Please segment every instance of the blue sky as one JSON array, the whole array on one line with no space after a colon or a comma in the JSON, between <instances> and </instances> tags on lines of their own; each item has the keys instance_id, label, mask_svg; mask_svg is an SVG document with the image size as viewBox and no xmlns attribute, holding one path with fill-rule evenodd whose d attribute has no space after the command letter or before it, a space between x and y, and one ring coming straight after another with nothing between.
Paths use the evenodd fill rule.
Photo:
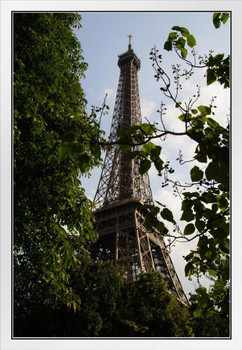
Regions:
<instances>
[{"instance_id":1,"label":"blue sky","mask_svg":"<svg viewBox=\"0 0 242 350\"><path fill-rule=\"evenodd\" d=\"M79 31L78 36L81 42L85 58L89 65L89 69L86 73L86 80L82 83L86 93L90 104L97 104L101 102L103 91L107 88L116 88L119 75L119 70L117 67L117 56L127 50L128 41L127 37L130 33L133 37L132 42L133 49L141 60L142 66L139 74L140 96L149 99L154 99L154 94L160 99L160 93L154 80L153 75L153 71L149 57L149 52L154 45L161 49L173 25L178 25L187 27L196 38L199 45L199 53L208 52L211 48L216 52L222 51L228 53L229 49L229 34L228 25L222 27L218 30L215 30L212 23L212 14L209 12L114 12L86 12L81 14L83 28ZM171 54L167 52L167 61L164 59L165 66L170 66ZM173 61L176 62L175 56Z\"/></svg>"},{"instance_id":2,"label":"blue sky","mask_svg":"<svg viewBox=\"0 0 242 350\"><path fill-rule=\"evenodd\" d=\"M182 127L177 118L177 112L170 101L163 96L159 88L160 84L155 81L154 73L149 55L151 48L155 45L160 50L163 57L162 67L171 75L171 64L180 63L175 54L163 50L163 46L173 25L185 26L195 37L197 42L195 49L198 54L208 54L211 48L215 53L229 53L230 45L230 38L229 23L216 30L212 24L212 12L83 12L82 17L82 28L76 34L81 43L84 57L89 66L82 84L89 104L88 108L90 112L91 105L101 106L105 93L109 93L107 101L110 107L110 113L103 117L102 127L106 132L108 137L119 76L119 69L117 65L118 55L128 50L128 35L132 34L132 47L141 61L141 69L138 76L143 120L146 116L152 121L157 120L158 116L156 111L160 106L161 101L165 102L167 108L166 125L172 130L177 130ZM229 111L229 91L222 89L218 83L206 88L204 71L200 70L188 81L184 81L180 97L180 101L185 101L195 93L197 84L201 85L201 97L197 105L209 104L212 97L216 95L217 106L215 119L225 125ZM170 137L161 143L164 160L170 159L175 170L174 178L188 181L189 165L178 167L176 160L180 148L184 155L184 160L189 160L193 153L194 144L183 138L176 139ZM156 170L151 167L150 176L151 184L154 198L166 204L174 213L178 221L180 217L180 201L172 195L172 190L161 188L162 178L158 178ZM187 280L184 276L184 267L185 263L182 256L187 254L194 244L180 243L172 251L173 262L187 294L194 290L194 283ZM96 190L101 170L95 168L90 179L83 179L83 185L89 198L93 198ZM172 230L169 222L165 224Z\"/></svg>"}]
</instances>

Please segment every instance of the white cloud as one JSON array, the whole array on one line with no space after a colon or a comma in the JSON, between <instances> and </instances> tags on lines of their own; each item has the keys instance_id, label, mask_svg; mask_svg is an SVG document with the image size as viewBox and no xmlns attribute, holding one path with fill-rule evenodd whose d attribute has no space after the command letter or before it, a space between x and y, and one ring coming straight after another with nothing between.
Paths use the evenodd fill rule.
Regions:
<instances>
[{"instance_id":1,"label":"white cloud","mask_svg":"<svg viewBox=\"0 0 242 350\"><path fill-rule=\"evenodd\" d=\"M112 111L113 108L115 97L116 92L112 89L110 88L106 88L99 94L98 98L101 104L102 103L103 103L105 96L106 94L107 96L106 101L106 105L107 103L110 107Z\"/></svg>"},{"instance_id":2,"label":"white cloud","mask_svg":"<svg viewBox=\"0 0 242 350\"><path fill-rule=\"evenodd\" d=\"M181 181L185 179L189 182L189 176L190 168L197 164L195 162L187 163L186 165L180 166L176 160L179 154L180 149L184 160L185 161L192 160L197 143L186 136L181 136L167 135L165 141L161 141L160 139L153 140L154 143L160 145L162 148L161 156L164 161L169 160L171 161L171 165L175 170L176 179L179 179L178 175L182 175ZM230 97L229 90L222 87L218 82L209 86L203 86L201 89L201 95L194 107L201 105L209 105L213 96L217 96L214 103L218 107L212 110L216 113L214 114L213 118L218 121L221 125L226 126L227 120L227 116L229 112L230 102ZM175 108L171 103L166 106L166 114L162 117L167 130L181 133L185 131L184 123L177 118L181 113L179 109ZM183 103L193 96L195 90L196 93L196 84L189 80L183 84L183 90L182 94L184 98ZM158 175L154 167L152 167L150 173L151 178ZM157 128L161 128L161 124L159 124ZM184 176L186 172L188 176ZM200 168L201 164L199 164Z\"/></svg>"},{"instance_id":3,"label":"white cloud","mask_svg":"<svg viewBox=\"0 0 242 350\"><path fill-rule=\"evenodd\" d=\"M216 114L213 116L213 119L217 120L221 125L226 126L227 122L227 115L229 114L230 104L230 93L229 89L225 89L218 83L216 83L204 88L201 89L201 97L199 100L200 104L208 105L211 99L211 97L216 96L214 103L217 107L217 108L213 110Z\"/></svg>"},{"instance_id":4,"label":"white cloud","mask_svg":"<svg viewBox=\"0 0 242 350\"><path fill-rule=\"evenodd\" d=\"M115 91L113 89L107 88L105 89L104 90L104 94L105 94L109 95L107 97L107 99L110 99L114 97L115 95Z\"/></svg>"},{"instance_id":5,"label":"white cloud","mask_svg":"<svg viewBox=\"0 0 242 350\"><path fill-rule=\"evenodd\" d=\"M197 144L186 136L180 136L168 135L165 141L161 144L162 146L164 155L170 160L171 159L175 160L178 156L179 155L179 151L180 149L183 155L183 160L186 161L191 160L193 157L195 148Z\"/></svg>"},{"instance_id":6,"label":"white cloud","mask_svg":"<svg viewBox=\"0 0 242 350\"><path fill-rule=\"evenodd\" d=\"M147 117L149 119L150 119L150 115L154 112L155 106L155 102L153 101L149 101L141 98L141 108L143 120L144 122L144 118Z\"/></svg>"},{"instance_id":7,"label":"white cloud","mask_svg":"<svg viewBox=\"0 0 242 350\"><path fill-rule=\"evenodd\" d=\"M181 281L183 288L187 295L192 292L193 293L198 286L195 277L190 281L185 275L185 271L184 271L186 263L184 256L189 255L190 251L196 248L197 240L196 238L190 242L176 242L174 246L170 248L172 249L170 254L176 271ZM182 230L187 223L185 222L179 221L181 214L181 203L179 197L174 197L173 192L164 188L157 192L154 196L154 200L158 200L160 202L165 205L173 212L173 216L178 223ZM173 224L163 219L165 225L169 231L170 234L173 235ZM208 279L204 277L201 281L204 287L209 287L210 283Z\"/></svg>"},{"instance_id":8,"label":"white cloud","mask_svg":"<svg viewBox=\"0 0 242 350\"><path fill-rule=\"evenodd\" d=\"M196 240L191 242L177 242L171 249L171 257L176 271L181 281L182 285L184 289L187 294L195 289L194 283L188 280L185 276L184 267L185 269L186 262L183 257L189 254L190 250L195 248L196 244ZM185 226L179 221L181 214L181 203L178 197L174 197L173 192L164 188L159 191L154 195L154 199L159 201L172 211L174 219L178 222L180 226ZM171 235L173 235L173 224L165 220L163 220L166 227Z\"/></svg>"},{"instance_id":9,"label":"white cloud","mask_svg":"<svg viewBox=\"0 0 242 350\"><path fill-rule=\"evenodd\" d=\"M212 117L220 123L225 126L226 125L227 117L226 117L229 112L230 104L230 93L229 89L224 89L220 83L215 83L208 86L206 84L203 75L204 73L201 69L192 80L187 80L182 83L182 89L179 97L178 95L177 101L181 101L183 106L191 100L195 101L197 90L197 84L201 86L200 91L200 96L196 102L193 106L193 109L200 105L210 105L211 100L215 95L216 97L214 104L218 107L213 110L216 114ZM174 103L169 99L167 101L167 114L164 119L171 130L176 130L181 131L185 128L181 128L184 124L178 120L178 116L182 113L174 107Z\"/></svg>"},{"instance_id":10,"label":"white cloud","mask_svg":"<svg viewBox=\"0 0 242 350\"><path fill-rule=\"evenodd\" d=\"M175 197L172 190L168 190L164 188L162 188L162 189L155 193L154 196L154 200L156 200L165 205L169 209L173 212L174 219L178 221L180 219L181 213L180 209L181 207L181 202L179 198L180 197ZM168 221L167 224L171 229L172 225Z\"/></svg>"}]
</instances>

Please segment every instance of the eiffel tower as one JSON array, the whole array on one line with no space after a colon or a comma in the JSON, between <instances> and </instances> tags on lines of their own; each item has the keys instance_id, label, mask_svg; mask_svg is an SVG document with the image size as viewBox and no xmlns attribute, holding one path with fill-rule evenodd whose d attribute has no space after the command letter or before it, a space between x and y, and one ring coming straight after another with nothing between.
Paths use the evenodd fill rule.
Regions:
<instances>
[{"instance_id":1,"label":"eiffel tower","mask_svg":"<svg viewBox=\"0 0 242 350\"><path fill-rule=\"evenodd\" d=\"M169 254L166 249L163 237L164 232L160 232L154 228L147 231L144 225L145 211L141 204L153 204L153 198L148 174L139 175L139 159L126 160L125 152L120 152L117 145L118 137L118 131L126 129L133 125L141 124L142 122L138 83L138 71L142 65L131 47L131 36L129 36L128 51L119 56L118 63L120 74L109 140L112 144L107 151L97 190L94 198L96 227L99 237L97 241L90 247L91 256L95 259L110 260L118 267L122 276L126 281L131 282L136 280L141 271L155 270L160 272L166 281L169 290L175 293L181 301L187 303L187 299L180 282ZM137 150L140 146L135 146Z\"/></svg>"}]
</instances>

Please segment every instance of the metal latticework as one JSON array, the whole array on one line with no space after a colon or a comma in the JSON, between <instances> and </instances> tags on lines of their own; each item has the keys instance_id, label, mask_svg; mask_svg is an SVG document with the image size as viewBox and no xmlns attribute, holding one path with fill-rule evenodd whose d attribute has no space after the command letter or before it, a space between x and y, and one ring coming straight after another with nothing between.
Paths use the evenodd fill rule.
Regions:
<instances>
[{"instance_id":1,"label":"metal latticework","mask_svg":"<svg viewBox=\"0 0 242 350\"><path fill-rule=\"evenodd\" d=\"M139 159L128 161L125 158L125 154L118 151L118 145L113 145L109 150L106 155L97 191L94 200L97 209L101 207L119 202L123 200L132 198L144 201L146 203L151 203L152 199L152 195L148 175L146 174L142 176L139 173ZM129 50L128 52L120 56L118 64L121 70L114 109L113 117L109 139L112 143L117 141L117 135L119 130L126 129L133 125L136 125L142 122L141 113L139 93L137 72L140 67L140 62L133 50Z\"/></svg>"},{"instance_id":2,"label":"metal latticework","mask_svg":"<svg viewBox=\"0 0 242 350\"><path fill-rule=\"evenodd\" d=\"M112 261L119 267L122 277L128 281L135 281L140 272L151 269L159 271L164 277L168 284L168 288L177 294L182 301L187 302L187 298L177 275L170 256L165 247L163 236L164 232L159 232L154 228L149 231L144 227L145 211L141 204L153 204L153 199L148 174L139 175L139 159L127 160L124 152L119 152L116 142L118 138L118 131L142 123L138 83L138 71L141 65L140 61L132 49L130 44L127 52L119 56L118 66L120 67L120 74L110 134L110 140L112 144L107 151L100 179L94 200L95 208L96 229L99 234L98 240L89 248L93 258Z\"/></svg>"}]
</instances>

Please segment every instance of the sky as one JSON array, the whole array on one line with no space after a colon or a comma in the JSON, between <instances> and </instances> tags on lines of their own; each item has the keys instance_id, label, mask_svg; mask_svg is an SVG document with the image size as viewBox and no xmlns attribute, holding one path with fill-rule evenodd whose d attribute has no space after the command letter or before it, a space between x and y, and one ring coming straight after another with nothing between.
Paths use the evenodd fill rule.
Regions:
<instances>
[{"instance_id":1,"label":"sky","mask_svg":"<svg viewBox=\"0 0 242 350\"><path fill-rule=\"evenodd\" d=\"M132 48L141 61L141 68L138 74L142 116L144 122L146 117L152 122L160 119L157 111L160 107L161 102L165 103L167 110L164 119L166 126L171 130L181 131L183 124L177 118L178 114L171 101L164 96L160 90L161 85L154 77L154 72L149 54L151 50L155 45L162 55L162 68L172 76L171 64L181 63L175 54L163 50L163 46L171 29L175 25L186 27L196 39L197 43L195 48L197 56L207 54L212 48L213 54L222 53L229 54L230 46L230 28L229 23L216 30L212 24L212 12L81 12L82 20L82 29L74 31L81 43L85 60L88 64L88 68L86 72L86 78L81 83L88 101L88 112L92 105L101 106L106 92L108 95L106 103L110 106L110 113L103 117L101 128L109 135L113 109L120 72L117 63L119 55L127 51L128 47L128 35L132 35ZM216 115L213 117L223 125L226 125L230 104L230 91L224 89L217 83L207 87L205 83L204 71L201 69L188 80L182 81L183 88L180 93L179 100L183 102L194 95L197 83L201 88L201 96L196 106L203 104L209 105L212 97L216 95ZM154 141L162 146L162 154L163 160L170 160L175 172L172 179L178 179L182 182L189 181L189 163L180 167L176 159L181 149L184 161L191 159L194 149L194 143L186 138L168 137L165 141ZM173 211L175 219L179 221L181 215L179 198L173 195L173 189L168 187L161 188L162 178L157 176L157 172L153 166L149 172L150 180L154 199L160 201ZM194 246L195 242L190 243L178 243L171 249L171 256L178 275L187 294L194 291L197 286L194 281L189 281L184 275L185 262L183 258ZM101 169L95 168L90 178L83 178L82 183L89 198L93 199L98 185ZM172 233L173 227L169 222L164 222ZM204 285L208 286L210 282L203 280ZM184 223L180 222L180 226L184 228Z\"/></svg>"}]
</instances>

